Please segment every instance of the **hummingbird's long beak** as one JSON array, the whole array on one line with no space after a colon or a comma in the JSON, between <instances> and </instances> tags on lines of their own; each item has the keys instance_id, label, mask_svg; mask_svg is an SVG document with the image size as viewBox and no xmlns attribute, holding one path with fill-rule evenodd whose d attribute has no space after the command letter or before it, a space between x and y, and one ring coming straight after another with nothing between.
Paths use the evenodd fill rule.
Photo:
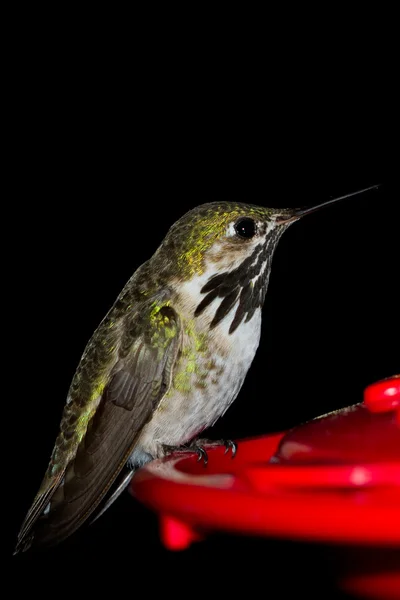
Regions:
<instances>
[{"instance_id":1,"label":"hummingbird's long beak","mask_svg":"<svg viewBox=\"0 0 400 600\"><path fill-rule=\"evenodd\" d=\"M369 187L335 198L325 202L316 206L303 208L293 209L288 209L287 213L288 217L286 218L282 214L282 219L277 222L280 223L288 223L297 220L302 217L306 215L310 214L339 201L379 188L380 184Z\"/></svg>"}]
</instances>

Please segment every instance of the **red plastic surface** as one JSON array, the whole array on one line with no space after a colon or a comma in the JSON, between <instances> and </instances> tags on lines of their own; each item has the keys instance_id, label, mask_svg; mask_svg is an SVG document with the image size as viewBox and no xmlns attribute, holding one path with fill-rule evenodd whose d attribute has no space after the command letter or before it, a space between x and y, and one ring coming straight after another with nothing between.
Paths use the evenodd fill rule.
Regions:
<instances>
[{"instance_id":1,"label":"red plastic surface","mask_svg":"<svg viewBox=\"0 0 400 600\"><path fill-rule=\"evenodd\" d=\"M139 471L132 480L131 490L136 497L160 514L161 533L164 544L171 549L183 549L208 532L215 530L333 543L391 548L397 552L400 547L400 379L396 376L369 386L365 391L364 403L328 414L287 432L239 442L237 456L233 459L222 446L206 447L210 461L206 467L194 453L176 453L164 459L153 461ZM343 585L363 593L369 588L370 597L384 598L385 584L389 592L397 584L400 573L400 552L398 570L376 575L373 586L364 583L371 580L363 574L345 579ZM373 595L376 587L381 595Z\"/></svg>"},{"instance_id":2,"label":"red plastic surface","mask_svg":"<svg viewBox=\"0 0 400 600\"><path fill-rule=\"evenodd\" d=\"M400 375L398 375L378 382L370 386L365 390L364 399L364 403L369 410L373 412L384 412L397 409L400 410Z\"/></svg>"}]
</instances>

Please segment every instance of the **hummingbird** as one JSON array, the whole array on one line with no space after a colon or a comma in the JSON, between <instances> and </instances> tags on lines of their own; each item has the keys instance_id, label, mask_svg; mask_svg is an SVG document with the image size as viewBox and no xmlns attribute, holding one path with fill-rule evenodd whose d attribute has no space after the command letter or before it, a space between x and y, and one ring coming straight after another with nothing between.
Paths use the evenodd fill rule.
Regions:
<instances>
[{"instance_id":1,"label":"hummingbird","mask_svg":"<svg viewBox=\"0 0 400 600\"><path fill-rule=\"evenodd\" d=\"M261 326L261 311L267 291L274 251L281 236L288 227L303 216L339 201L378 187L374 186L327 201L314 207L297 209L277 209L236 202L212 202L194 208L173 224L155 254L135 271L87 344L72 380L66 400L59 431L44 478L18 535L16 553L32 547L51 546L67 538L85 522L102 514L127 486L135 471L149 461L164 456L174 448L192 447L202 432L217 421L237 397L259 345Z\"/></svg>"}]
</instances>

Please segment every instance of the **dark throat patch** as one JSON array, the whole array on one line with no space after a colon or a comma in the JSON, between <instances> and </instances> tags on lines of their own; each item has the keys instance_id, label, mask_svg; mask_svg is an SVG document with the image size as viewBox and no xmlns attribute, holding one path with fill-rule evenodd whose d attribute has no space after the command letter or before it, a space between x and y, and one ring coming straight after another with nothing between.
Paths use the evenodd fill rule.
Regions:
<instances>
[{"instance_id":1,"label":"dark throat patch","mask_svg":"<svg viewBox=\"0 0 400 600\"><path fill-rule=\"evenodd\" d=\"M281 234L281 230L275 229L268 237L264 244L257 245L252 254L248 257L234 270L218 274L211 277L201 290L201 294L206 294L195 310L195 317L199 316L217 297L221 299L210 325L211 329L221 322L232 310L237 303L237 307L229 329L229 334L233 333L244 319L246 323L253 317L255 310L263 305L268 285L272 259L274 249Z\"/></svg>"}]
</instances>

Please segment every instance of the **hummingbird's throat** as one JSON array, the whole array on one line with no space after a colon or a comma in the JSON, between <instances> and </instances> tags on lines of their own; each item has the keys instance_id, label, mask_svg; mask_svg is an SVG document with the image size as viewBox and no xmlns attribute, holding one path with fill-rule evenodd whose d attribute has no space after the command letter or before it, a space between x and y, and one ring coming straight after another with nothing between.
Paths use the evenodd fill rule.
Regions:
<instances>
[{"instance_id":1,"label":"hummingbird's throat","mask_svg":"<svg viewBox=\"0 0 400 600\"><path fill-rule=\"evenodd\" d=\"M253 316L257 308L262 308L267 290L273 254L276 245L284 229L282 226L269 233L265 241L257 245L249 256L243 260L241 264L232 270L212 275L199 292L205 296L195 309L194 316L198 317L207 310L211 311L210 329L214 328L225 319L233 316L229 329L229 334L233 333L243 321L248 322Z\"/></svg>"}]
</instances>

